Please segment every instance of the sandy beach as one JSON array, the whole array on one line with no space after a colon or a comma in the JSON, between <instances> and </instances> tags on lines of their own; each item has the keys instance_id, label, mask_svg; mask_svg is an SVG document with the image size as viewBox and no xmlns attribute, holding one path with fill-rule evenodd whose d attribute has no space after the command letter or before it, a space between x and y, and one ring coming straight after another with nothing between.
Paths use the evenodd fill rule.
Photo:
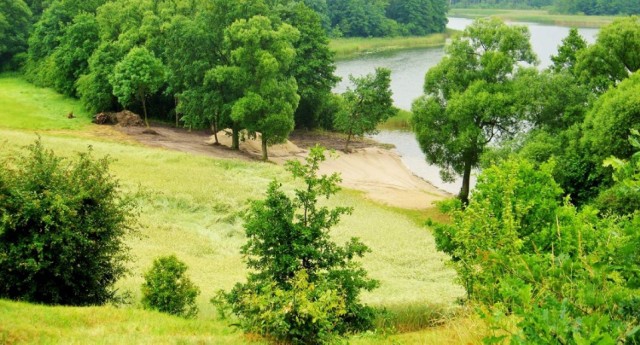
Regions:
<instances>
[{"instance_id":1,"label":"sandy beach","mask_svg":"<svg viewBox=\"0 0 640 345\"><path fill-rule=\"evenodd\" d=\"M391 150L377 146L370 142L359 142L351 152L338 151L321 165L321 174L339 173L342 178L342 187L364 192L367 198L386 205L408 209L427 209L435 202L452 196L438 189L428 182L416 176L402 163L398 154ZM240 151L230 150L231 138L222 131L218 133L219 144L214 146L214 136L204 131L189 131L182 129L158 126L150 127L156 134L150 134L141 127L115 127L122 132L139 142L146 145L222 158L256 160L261 157L261 147L259 139L246 139L240 143ZM303 147L296 145L296 138L284 144L270 146L268 150L270 161L281 164L291 159L303 159L314 141L326 147L341 147L340 140L327 136L310 138L299 134L294 137L305 139L299 141Z\"/></svg>"}]
</instances>

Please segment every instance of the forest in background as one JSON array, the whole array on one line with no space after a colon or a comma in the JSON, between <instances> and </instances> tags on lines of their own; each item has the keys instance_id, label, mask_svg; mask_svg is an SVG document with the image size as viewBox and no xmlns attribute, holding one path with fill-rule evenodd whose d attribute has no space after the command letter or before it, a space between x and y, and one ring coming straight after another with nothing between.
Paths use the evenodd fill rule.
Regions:
<instances>
[{"instance_id":1,"label":"forest in background","mask_svg":"<svg viewBox=\"0 0 640 345\"><path fill-rule=\"evenodd\" d=\"M630 15L640 13L640 2L632 0L451 0L449 6L459 8L473 7L484 8L507 8L518 9L541 8L548 8L555 12L567 14L604 15Z\"/></svg>"}]
</instances>

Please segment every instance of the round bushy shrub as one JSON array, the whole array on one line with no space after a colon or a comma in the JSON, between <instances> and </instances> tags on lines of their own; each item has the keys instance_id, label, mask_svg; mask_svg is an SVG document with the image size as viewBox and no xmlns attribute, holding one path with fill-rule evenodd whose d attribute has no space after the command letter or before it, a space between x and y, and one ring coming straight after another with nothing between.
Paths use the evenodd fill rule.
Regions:
<instances>
[{"instance_id":1,"label":"round bushy shrub","mask_svg":"<svg viewBox=\"0 0 640 345\"><path fill-rule=\"evenodd\" d=\"M187 266L174 255L157 258L151 268L145 275L145 281L142 286L142 303L145 308L167 313L188 318L194 317L198 314L198 309L195 300L200 293L199 289L195 286L185 274Z\"/></svg>"},{"instance_id":2,"label":"round bushy shrub","mask_svg":"<svg viewBox=\"0 0 640 345\"><path fill-rule=\"evenodd\" d=\"M50 304L77 305L97 305L113 300L116 291L112 286L125 272L124 264L128 257L124 237L131 229L133 202L119 192L118 183L108 172L109 159L95 159L91 156L91 149L73 159L57 158L51 150L45 150L39 138L34 144L28 147L28 155L10 155L0 163L0 298L5 298Z\"/></svg>"}]
</instances>

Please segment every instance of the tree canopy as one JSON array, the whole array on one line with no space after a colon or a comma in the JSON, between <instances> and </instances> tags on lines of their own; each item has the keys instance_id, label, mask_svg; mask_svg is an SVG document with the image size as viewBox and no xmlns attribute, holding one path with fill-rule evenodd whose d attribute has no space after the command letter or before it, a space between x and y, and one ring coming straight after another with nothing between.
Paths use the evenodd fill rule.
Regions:
<instances>
[{"instance_id":1,"label":"tree canopy","mask_svg":"<svg viewBox=\"0 0 640 345\"><path fill-rule=\"evenodd\" d=\"M134 100L142 103L144 111L144 117L147 128L149 124L147 116L146 98L157 91L165 81L166 72L162 62L144 47L136 47L131 50L121 61L116 64L115 69L109 80L113 88L114 95L118 97L120 103L126 106L132 103Z\"/></svg>"},{"instance_id":2,"label":"tree canopy","mask_svg":"<svg viewBox=\"0 0 640 345\"><path fill-rule=\"evenodd\" d=\"M354 89L349 88L342 96L344 103L344 109L336 113L334 119L334 127L338 130L347 134L347 138L345 146L345 151L349 151L349 144L352 137L375 133L378 125L396 114L397 110L393 106L392 92L390 88L391 76L391 70L383 68L376 68L375 73L360 77L350 77Z\"/></svg>"},{"instance_id":3,"label":"tree canopy","mask_svg":"<svg viewBox=\"0 0 640 345\"><path fill-rule=\"evenodd\" d=\"M426 156L427 161L440 167L443 178L450 181L455 174L463 176L463 184L459 195L460 199L466 202L469 192L470 171L479 164L481 156L488 144L514 134L521 123L523 114L518 108L519 102L515 92L513 78L520 62L534 63L536 59L529 42L529 33L527 28L522 26L509 26L497 19L480 19L465 29L462 35L454 39L445 49L446 55L440 63L426 73L424 87L425 95L414 102L412 109L414 113L414 127L419 144Z\"/></svg>"},{"instance_id":4,"label":"tree canopy","mask_svg":"<svg viewBox=\"0 0 640 345\"><path fill-rule=\"evenodd\" d=\"M298 104L297 84L290 68L295 58L295 50L292 44L299 38L299 32L287 23L274 27L270 19L263 16L255 16L248 20L237 20L225 33L225 44L229 46L230 60L228 64L216 67L213 72L226 83L232 84L238 93L238 98L233 101L231 116L233 120L239 123L253 135L260 133L262 145L262 160L268 160L267 148L268 144L284 142L294 127L294 112Z\"/></svg>"}]
</instances>

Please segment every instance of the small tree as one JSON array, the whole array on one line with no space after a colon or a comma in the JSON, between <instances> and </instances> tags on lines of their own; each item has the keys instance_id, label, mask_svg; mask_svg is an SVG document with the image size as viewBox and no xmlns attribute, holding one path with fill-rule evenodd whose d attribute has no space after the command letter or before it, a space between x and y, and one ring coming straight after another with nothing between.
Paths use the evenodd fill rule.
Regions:
<instances>
[{"instance_id":1,"label":"small tree","mask_svg":"<svg viewBox=\"0 0 640 345\"><path fill-rule=\"evenodd\" d=\"M340 207L332 209L317 206L319 196L329 197L338 191L338 174L317 176L320 163L325 160L323 149L318 147L312 149L304 164L297 161L288 162L287 167L294 177L304 179L304 188L296 190L294 199L287 196L275 181L270 184L265 200L253 202L246 218L245 227L248 239L242 250L249 268L255 270L248 275L246 283L238 283L229 293L221 292L214 302L229 309L239 317L241 325L245 330L296 343L313 344L328 341L332 336L351 331L363 330L372 327L373 310L361 304L359 297L361 290L371 290L377 286L377 281L368 278L366 272L355 259L363 256L369 249L356 238L341 247L330 240L329 229L338 223L341 215L352 212L350 208Z\"/></svg>"},{"instance_id":2,"label":"small tree","mask_svg":"<svg viewBox=\"0 0 640 345\"><path fill-rule=\"evenodd\" d=\"M354 90L348 89L343 95L347 110L335 114L334 125L336 129L345 133L348 135L345 147L345 151L349 150L349 144L353 136L361 136L375 133L377 125L395 115L398 111L393 107L392 92L390 89L390 70L383 68L377 68L374 74L369 74L363 77L357 78L351 76L350 79L354 85Z\"/></svg>"},{"instance_id":3,"label":"small tree","mask_svg":"<svg viewBox=\"0 0 640 345\"><path fill-rule=\"evenodd\" d=\"M144 117L146 126L149 127L147 116L146 102L146 98L157 91L165 81L166 70L162 62L144 47L135 47L118 63L116 64L115 69L109 80L113 88L113 93L124 106L129 105L135 100L141 103L143 107Z\"/></svg>"},{"instance_id":4,"label":"small tree","mask_svg":"<svg viewBox=\"0 0 640 345\"><path fill-rule=\"evenodd\" d=\"M115 298L114 284L125 272L124 262L128 258L123 235L131 231L132 201L118 193L118 183L108 172L108 159L93 160L90 152L81 154L73 161L56 157L53 152L45 150L39 140L29 147L29 156L2 161L0 172L0 297L41 303L71 305L91 305L102 304Z\"/></svg>"},{"instance_id":5,"label":"small tree","mask_svg":"<svg viewBox=\"0 0 640 345\"><path fill-rule=\"evenodd\" d=\"M152 268L145 274L145 281L142 286L142 303L145 308L167 313L188 318L195 317L198 312L198 308L195 302L196 297L199 295L200 291L185 274L187 266L174 255L159 258L154 260Z\"/></svg>"}]
</instances>

